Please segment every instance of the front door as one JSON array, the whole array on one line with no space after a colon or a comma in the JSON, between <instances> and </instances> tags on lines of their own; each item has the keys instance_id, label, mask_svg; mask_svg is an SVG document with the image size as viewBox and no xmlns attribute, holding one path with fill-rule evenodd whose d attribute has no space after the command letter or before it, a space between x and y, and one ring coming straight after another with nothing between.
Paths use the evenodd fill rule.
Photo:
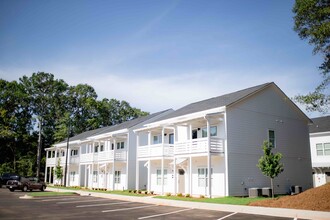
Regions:
<instances>
[{"instance_id":1,"label":"front door","mask_svg":"<svg viewBox=\"0 0 330 220\"><path fill-rule=\"evenodd\" d=\"M185 173L184 169L178 169L178 193L180 193L184 194L185 192Z\"/></svg>"}]
</instances>

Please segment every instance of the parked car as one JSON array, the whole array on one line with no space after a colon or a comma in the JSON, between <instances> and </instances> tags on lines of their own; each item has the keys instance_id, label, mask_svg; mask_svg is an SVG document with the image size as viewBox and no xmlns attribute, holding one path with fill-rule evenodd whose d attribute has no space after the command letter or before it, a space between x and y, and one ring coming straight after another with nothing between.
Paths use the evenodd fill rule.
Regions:
<instances>
[{"instance_id":1,"label":"parked car","mask_svg":"<svg viewBox=\"0 0 330 220\"><path fill-rule=\"evenodd\" d=\"M16 176L19 174L11 173L5 173L1 176L0 177L0 188L2 188L2 185L6 185L7 181L11 179L11 177Z\"/></svg>"},{"instance_id":2,"label":"parked car","mask_svg":"<svg viewBox=\"0 0 330 220\"><path fill-rule=\"evenodd\" d=\"M12 192L15 190L21 190L24 192L28 191L28 190L32 191L33 190L39 190L43 191L46 189L46 185L45 182L38 180L38 178L34 177L28 177L16 176L9 180L8 180L7 184L7 188Z\"/></svg>"}]
</instances>

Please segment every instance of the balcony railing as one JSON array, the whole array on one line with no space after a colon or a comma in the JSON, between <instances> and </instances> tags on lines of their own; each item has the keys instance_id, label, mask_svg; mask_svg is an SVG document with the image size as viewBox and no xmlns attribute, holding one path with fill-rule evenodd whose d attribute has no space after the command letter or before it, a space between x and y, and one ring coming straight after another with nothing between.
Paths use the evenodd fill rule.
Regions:
<instances>
[{"instance_id":1,"label":"balcony railing","mask_svg":"<svg viewBox=\"0 0 330 220\"><path fill-rule=\"evenodd\" d=\"M108 161L112 161L114 158L114 151L112 150L110 151L104 151L96 153L81 154L80 157L80 162L84 162L82 163L89 162ZM115 160L118 161L126 161L127 157L127 151L125 150L119 150L115 152Z\"/></svg>"},{"instance_id":2,"label":"balcony railing","mask_svg":"<svg viewBox=\"0 0 330 220\"><path fill-rule=\"evenodd\" d=\"M171 156L185 154L204 153L208 153L208 138L201 138L197 139L188 140L183 142L177 142L174 146L169 144L164 144L164 149L162 144L156 144L152 145L140 146L137 148L137 152L138 158L142 158L167 156ZM210 139L210 153L224 153L224 140L220 138L212 137Z\"/></svg>"},{"instance_id":3,"label":"balcony railing","mask_svg":"<svg viewBox=\"0 0 330 220\"><path fill-rule=\"evenodd\" d=\"M164 144L164 148L163 149L163 144L152 144L154 145L139 146L137 149L138 158L150 157L169 156L173 156L173 145L168 144Z\"/></svg>"}]
</instances>

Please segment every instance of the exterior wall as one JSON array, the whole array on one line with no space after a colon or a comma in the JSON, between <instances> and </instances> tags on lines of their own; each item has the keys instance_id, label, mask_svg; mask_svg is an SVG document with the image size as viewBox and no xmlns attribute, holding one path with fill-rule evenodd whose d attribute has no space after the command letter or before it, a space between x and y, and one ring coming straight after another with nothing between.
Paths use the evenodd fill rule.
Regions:
<instances>
[{"instance_id":1,"label":"exterior wall","mask_svg":"<svg viewBox=\"0 0 330 220\"><path fill-rule=\"evenodd\" d=\"M314 171L313 180L313 186L316 187L323 185L330 181L330 155L317 155L316 150L316 144L319 144L330 143L330 132L323 132L321 133L314 133L310 134L310 144L312 160L312 166Z\"/></svg>"},{"instance_id":2,"label":"exterior wall","mask_svg":"<svg viewBox=\"0 0 330 220\"><path fill-rule=\"evenodd\" d=\"M157 185L157 169L161 170L161 160L151 160L150 163L149 167L151 167L151 178L150 176L151 184L151 191L153 191L157 194L161 194L162 190L162 185ZM169 192L173 193L174 191L174 185L173 166L169 163L173 161L171 160L164 160L164 169L168 170L167 171L167 184L164 184L164 193L168 193Z\"/></svg>"},{"instance_id":3,"label":"exterior wall","mask_svg":"<svg viewBox=\"0 0 330 220\"><path fill-rule=\"evenodd\" d=\"M266 187L270 186L270 180L264 176L256 165L263 153L261 147L264 140L268 140L268 129L275 130L276 146L273 152L279 152L283 154L284 171L278 177L274 179L275 193L280 194L284 194L289 192L289 186L294 185L300 185L305 190L312 187L311 164L308 129L307 120L295 110L289 100L273 87L268 88L251 97L246 100L227 108L227 138L228 168L228 184L230 196L241 195L247 195L249 187Z\"/></svg>"},{"instance_id":4,"label":"exterior wall","mask_svg":"<svg viewBox=\"0 0 330 220\"><path fill-rule=\"evenodd\" d=\"M318 133L310 134L310 142L312 161L312 166L315 167L320 167L319 164L323 164L328 167L330 167L330 155L317 156L316 149L316 144L322 143L322 144L326 143L330 143L330 132L324 132L322 133Z\"/></svg>"}]
</instances>

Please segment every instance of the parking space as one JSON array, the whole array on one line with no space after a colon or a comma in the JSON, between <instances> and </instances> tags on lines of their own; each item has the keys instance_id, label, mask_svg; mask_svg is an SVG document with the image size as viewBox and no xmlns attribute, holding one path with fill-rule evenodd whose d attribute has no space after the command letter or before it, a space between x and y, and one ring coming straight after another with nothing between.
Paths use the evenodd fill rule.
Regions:
<instances>
[{"instance_id":1,"label":"parking space","mask_svg":"<svg viewBox=\"0 0 330 220\"><path fill-rule=\"evenodd\" d=\"M224 219L228 220L251 219L262 220L273 219L278 220L291 219L293 218L286 218L246 214L238 213L206 210L168 206L164 206L139 202L133 202L121 200L86 196L71 196L49 197L38 197L34 199L19 199L18 197L22 196L27 193L18 192L8 192L10 190L0 189L0 219L14 219L18 218L31 219L45 218L50 219L89 219L93 218L98 219L188 219Z\"/></svg>"}]
</instances>

